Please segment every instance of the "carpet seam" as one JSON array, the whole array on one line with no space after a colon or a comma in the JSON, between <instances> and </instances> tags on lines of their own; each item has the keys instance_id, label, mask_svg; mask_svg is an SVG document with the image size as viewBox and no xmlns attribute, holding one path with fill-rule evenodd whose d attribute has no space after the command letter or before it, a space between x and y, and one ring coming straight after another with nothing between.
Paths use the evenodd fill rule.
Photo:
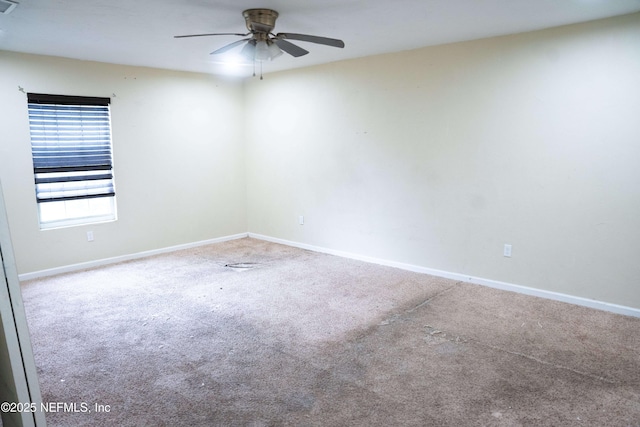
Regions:
<instances>
[{"instance_id":1,"label":"carpet seam","mask_svg":"<svg viewBox=\"0 0 640 427\"><path fill-rule=\"evenodd\" d=\"M554 368L564 370L595 380L614 385L621 385L620 381L611 380L604 377L575 369L562 365L552 363L523 353L512 351L506 349L482 342L473 338L465 338L470 342L491 349L527 359L541 364L546 366L550 366Z\"/></svg>"},{"instance_id":2,"label":"carpet seam","mask_svg":"<svg viewBox=\"0 0 640 427\"><path fill-rule=\"evenodd\" d=\"M460 284L465 282L457 281L451 286L435 294L412 308L405 311L405 313L411 313L422 307L426 305L437 298L449 292L459 285Z\"/></svg>"},{"instance_id":3,"label":"carpet seam","mask_svg":"<svg viewBox=\"0 0 640 427\"><path fill-rule=\"evenodd\" d=\"M554 368L564 370L592 379L614 385L620 385L621 383L617 381L608 379L604 377L585 372L562 365L551 363L523 353L512 351L499 347L488 344L473 338L463 337L458 336L459 338L463 338L467 342L474 343L491 349L527 359L541 364L546 366L550 366ZM441 291L412 308L405 311L403 315L412 313L426 305L437 298L449 292L459 285L466 282L458 281L451 286ZM398 320L402 315L396 316L388 320L388 323L376 325L379 326L386 326ZM448 333L447 331L438 330L441 332Z\"/></svg>"}]
</instances>

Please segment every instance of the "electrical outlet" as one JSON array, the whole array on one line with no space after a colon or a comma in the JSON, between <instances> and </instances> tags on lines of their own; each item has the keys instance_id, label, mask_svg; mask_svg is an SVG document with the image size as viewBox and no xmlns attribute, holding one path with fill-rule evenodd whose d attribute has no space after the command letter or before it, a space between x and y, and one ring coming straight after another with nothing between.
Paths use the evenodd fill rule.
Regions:
<instances>
[{"instance_id":1,"label":"electrical outlet","mask_svg":"<svg viewBox=\"0 0 640 427\"><path fill-rule=\"evenodd\" d=\"M93 231L88 231L86 235L87 235L87 241L90 242L94 241L94 236Z\"/></svg>"},{"instance_id":2,"label":"electrical outlet","mask_svg":"<svg viewBox=\"0 0 640 427\"><path fill-rule=\"evenodd\" d=\"M511 257L512 253L512 245L508 244L505 244L503 253L504 257Z\"/></svg>"}]
</instances>

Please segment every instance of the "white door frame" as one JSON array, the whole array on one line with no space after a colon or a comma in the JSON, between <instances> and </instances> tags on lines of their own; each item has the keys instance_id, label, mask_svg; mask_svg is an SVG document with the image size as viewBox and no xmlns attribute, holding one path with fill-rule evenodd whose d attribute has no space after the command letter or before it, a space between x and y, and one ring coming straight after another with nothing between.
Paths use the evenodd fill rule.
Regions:
<instances>
[{"instance_id":1,"label":"white door frame","mask_svg":"<svg viewBox=\"0 0 640 427\"><path fill-rule=\"evenodd\" d=\"M11 409L19 409L26 404L36 404L22 412L2 412L3 426L33 426L42 427L46 426L44 415L40 408L42 400L28 327L21 294L20 285L10 235L2 189L0 184L0 256L1 260L0 277L0 402L6 402L22 404ZM30 412L34 407L36 412Z\"/></svg>"}]
</instances>

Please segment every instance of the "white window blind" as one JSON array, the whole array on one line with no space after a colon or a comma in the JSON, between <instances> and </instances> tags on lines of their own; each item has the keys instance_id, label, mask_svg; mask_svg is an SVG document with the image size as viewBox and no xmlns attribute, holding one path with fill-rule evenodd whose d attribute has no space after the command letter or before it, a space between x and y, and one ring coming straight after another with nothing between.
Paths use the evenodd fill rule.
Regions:
<instances>
[{"instance_id":1,"label":"white window blind","mask_svg":"<svg viewBox=\"0 0 640 427\"><path fill-rule=\"evenodd\" d=\"M28 93L28 107L37 202L41 203L115 196L110 125L109 98L68 96Z\"/></svg>"}]
</instances>

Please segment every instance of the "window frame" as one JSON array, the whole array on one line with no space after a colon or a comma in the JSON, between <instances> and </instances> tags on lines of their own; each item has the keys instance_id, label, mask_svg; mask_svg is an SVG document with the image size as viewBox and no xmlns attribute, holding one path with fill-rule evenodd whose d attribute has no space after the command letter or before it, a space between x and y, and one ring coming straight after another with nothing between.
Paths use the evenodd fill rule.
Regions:
<instances>
[{"instance_id":1,"label":"window frame","mask_svg":"<svg viewBox=\"0 0 640 427\"><path fill-rule=\"evenodd\" d=\"M117 220L117 212L114 174L110 98L27 93L28 108L35 191L40 229L48 229L90 224Z\"/></svg>"}]
</instances>

